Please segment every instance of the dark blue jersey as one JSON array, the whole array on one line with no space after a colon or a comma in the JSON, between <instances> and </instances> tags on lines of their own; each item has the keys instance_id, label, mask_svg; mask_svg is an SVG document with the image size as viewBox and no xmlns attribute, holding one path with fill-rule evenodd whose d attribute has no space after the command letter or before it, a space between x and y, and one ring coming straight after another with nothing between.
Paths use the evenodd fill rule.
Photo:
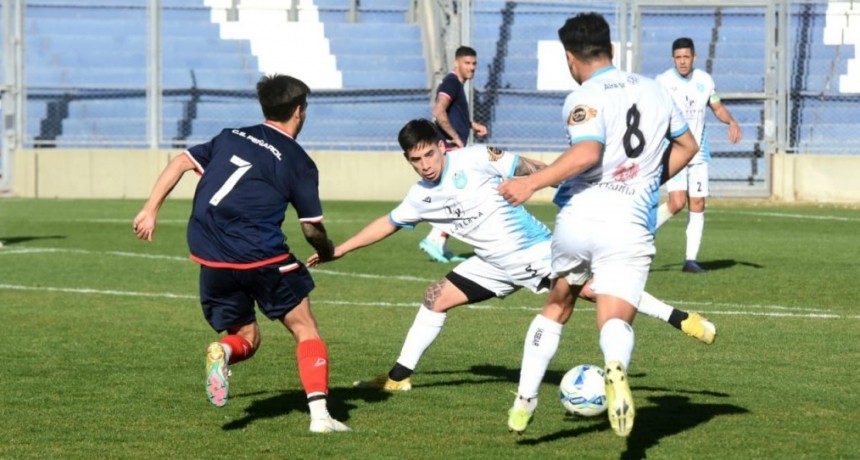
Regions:
<instances>
[{"instance_id":1,"label":"dark blue jersey","mask_svg":"<svg viewBox=\"0 0 860 460\"><path fill-rule=\"evenodd\" d=\"M457 133L464 146L466 145L471 128L471 123L467 98L464 87L464 84L455 73L452 72L444 77L437 89L437 97L446 97L450 99L451 103L448 108L447 113L449 121L452 126ZM440 129L439 131L443 136L447 136L444 131Z\"/></svg>"},{"instance_id":2,"label":"dark blue jersey","mask_svg":"<svg viewBox=\"0 0 860 460\"><path fill-rule=\"evenodd\" d=\"M301 222L318 222L322 220L322 210L318 192L318 169L303 149L289 134L268 123L237 129L225 129L209 142L192 147L185 152L194 162L201 177L195 193L192 213L188 227L187 239L192 259L204 265L219 268L253 268L286 260L290 255L285 236L281 228L288 204L292 204Z\"/></svg>"}]
</instances>

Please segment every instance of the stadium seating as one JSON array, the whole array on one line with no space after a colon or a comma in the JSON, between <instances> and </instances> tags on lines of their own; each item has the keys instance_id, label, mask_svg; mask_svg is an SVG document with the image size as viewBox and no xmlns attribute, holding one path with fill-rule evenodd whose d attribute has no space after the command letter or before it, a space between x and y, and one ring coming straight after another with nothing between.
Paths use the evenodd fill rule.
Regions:
<instances>
[{"instance_id":1,"label":"stadium seating","mask_svg":"<svg viewBox=\"0 0 860 460\"><path fill-rule=\"evenodd\" d=\"M27 138L64 145L82 145L90 135L95 145L109 145L110 140L145 143L148 33L146 0L42 0L25 4L26 78L30 100L27 110ZM338 70L343 73L342 92L315 91L303 140L310 147L357 145L391 146L395 128L407 118L429 116L433 87L425 60L420 25L408 21L409 0L361 0L356 22L349 22L350 0L315 0L315 5ZM472 45L478 52L478 70L474 81L476 118L490 127L489 143L555 151L566 143L558 122L565 93L537 91L538 67L537 49L539 41L557 41L556 28L573 13L596 8L614 22L615 9L610 5L563 5L555 3L480 0L473 2ZM260 121L252 89L262 72L248 40L222 40L218 25L212 22L212 10L197 0L162 0L161 83L166 92L162 125L164 142L205 140L223 127ZM690 36L696 41L700 68L710 67L721 93L758 93L764 90L764 18L761 7L644 8L638 40L640 72L651 77L671 67L670 42L680 36ZM826 4L792 3L790 36L794 58L790 64L795 138L807 148L834 146L853 132L844 125L860 121L855 100L839 101L838 84L854 54L854 47L823 44ZM761 140L762 107L739 105L731 108L744 129L745 141L738 146L713 138L714 149L731 156ZM722 133L725 127L709 116L712 131ZM379 96L380 90L390 91L393 97Z\"/></svg>"}]
</instances>

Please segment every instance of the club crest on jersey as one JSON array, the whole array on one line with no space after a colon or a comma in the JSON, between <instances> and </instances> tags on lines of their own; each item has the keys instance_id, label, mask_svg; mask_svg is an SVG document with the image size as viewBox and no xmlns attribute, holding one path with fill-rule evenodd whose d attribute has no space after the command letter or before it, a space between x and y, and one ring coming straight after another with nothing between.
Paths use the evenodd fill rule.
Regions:
<instances>
[{"instance_id":1,"label":"club crest on jersey","mask_svg":"<svg viewBox=\"0 0 860 460\"><path fill-rule=\"evenodd\" d=\"M489 157L489 161L494 162L499 160L502 156L504 152L496 147L488 146L487 145L487 149Z\"/></svg>"},{"instance_id":2,"label":"club crest on jersey","mask_svg":"<svg viewBox=\"0 0 860 460\"><path fill-rule=\"evenodd\" d=\"M598 110L585 105L577 105L570 113L568 120L568 125L574 125L581 124L597 116Z\"/></svg>"},{"instance_id":3,"label":"club crest on jersey","mask_svg":"<svg viewBox=\"0 0 860 460\"><path fill-rule=\"evenodd\" d=\"M705 88L703 84L704 83L698 82L696 86L696 87L699 92L704 92L705 90Z\"/></svg>"},{"instance_id":4,"label":"club crest on jersey","mask_svg":"<svg viewBox=\"0 0 860 460\"><path fill-rule=\"evenodd\" d=\"M467 185L468 179L463 171L457 171L453 176L452 182L457 189L463 189Z\"/></svg>"}]
</instances>

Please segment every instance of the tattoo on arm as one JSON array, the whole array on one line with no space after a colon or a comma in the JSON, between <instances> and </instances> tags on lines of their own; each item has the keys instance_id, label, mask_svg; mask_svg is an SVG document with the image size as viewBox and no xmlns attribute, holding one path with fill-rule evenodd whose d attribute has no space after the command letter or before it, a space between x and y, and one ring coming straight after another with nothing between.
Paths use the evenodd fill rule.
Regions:
<instances>
[{"instance_id":1,"label":"tattoo on arm","mask_svg":"<svg viewBox=\"0 0 860 460\"><path fill-rule=\"evenodd\" d=\"M447 280L443 278L430 286L426 289L425 293L423 306L428 309L432 310L436 300L440 297L443 288L447 282Z\"/></svg>"},{"instance_id":2,"label":"tattoo on arm","mask_svg":"<svg viewBox=\"0 0 860 460\"><path fill-rule=\"evenodd\" d=\"M514 176L526 176L534 173L544 169L547 165L540 161L527 158L523 157L520 157L514 171Z\"/></svg>"},{"instance_id":3,"label":"tattoo on arm","mask_svg":"<svg viewBox=\"0 0 860 460\"><path fill-rule=\"evenodd\" d=\"M301 228L306 240L317 252L323 261L328 260L331 258L334 252L334 246L331 240L328 238L326 230L324 226L321 222L315 223L311 223L301 222Z\"/></svg>"}]
</instances>

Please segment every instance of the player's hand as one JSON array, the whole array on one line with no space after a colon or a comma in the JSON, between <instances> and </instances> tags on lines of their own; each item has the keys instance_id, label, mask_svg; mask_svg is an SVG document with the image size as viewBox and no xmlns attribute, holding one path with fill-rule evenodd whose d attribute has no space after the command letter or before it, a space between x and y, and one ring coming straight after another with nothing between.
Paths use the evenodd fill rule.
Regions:
<instances>
[{"instance_id":1,"label":"player's hand","mask_svg":"<svg viewBox=\"0 0 860 460\"><path fill-rule=\"evenodd\" d=\"M141 210L137 215L133 221L133 230L136 236L140 239L151 241L156 227L156 215L145 210Z\"/></svg>"},{"instance_id":2,"label":"player's hand","mask_svg":"<svg viewBox=\"0 0 860 460\"><path fill-rule=\"evenodd\" d=\"M534 194L534 189L529 184L526 178L514 178L503 181L498 187L498 190L501 196L511 204L515 206L521 205L529 199Z\"/></svg>"},{"instance_id":3,"label":"player's hand","mask_svg":"<svg viewBox=\"0 0 860 460\"><path fill-rule=\"evenodd\" d=\"M309 257L306 261L306 265L308 268L312 268L321 264L322 263L318 254L316 253L315 253Z\"/></svg>"},{"instance_id":4,"label":"player's hand","mask_svg":"<svg viewBox=\"0 0 860 460\"><path fill-rule=\"evenodd\" d=\"M310 268L320 265L325 262L332 261L340 258L344 256L345 254L341 248L336 247L333 252L331 256L327 258L321 257L319 253L315 253L308 258L306 262L306 266Z\"/></svg>"},{"instance_id":5,"label":"player's hand","mask_svg":"<svg viewBox=\"0 0 860 460\"><path fill-rule=\"evenodd\" d=\"M729 124L728 133L728 137L731 143L738 143L742 138L742 132L737 122L733 121Z\"/></svg>"},{"instance_id":6,"label":"player's hand","mask_svg":"<svg viewBox=\"0 0 860 460\"><path fill-rule=\"evenodd\" d=\"M473 130L474 130L477 137L485 137L488 133L488 129L486 126L479 123L474 123L473 126Z\"/></svg>"}]
</instances>

